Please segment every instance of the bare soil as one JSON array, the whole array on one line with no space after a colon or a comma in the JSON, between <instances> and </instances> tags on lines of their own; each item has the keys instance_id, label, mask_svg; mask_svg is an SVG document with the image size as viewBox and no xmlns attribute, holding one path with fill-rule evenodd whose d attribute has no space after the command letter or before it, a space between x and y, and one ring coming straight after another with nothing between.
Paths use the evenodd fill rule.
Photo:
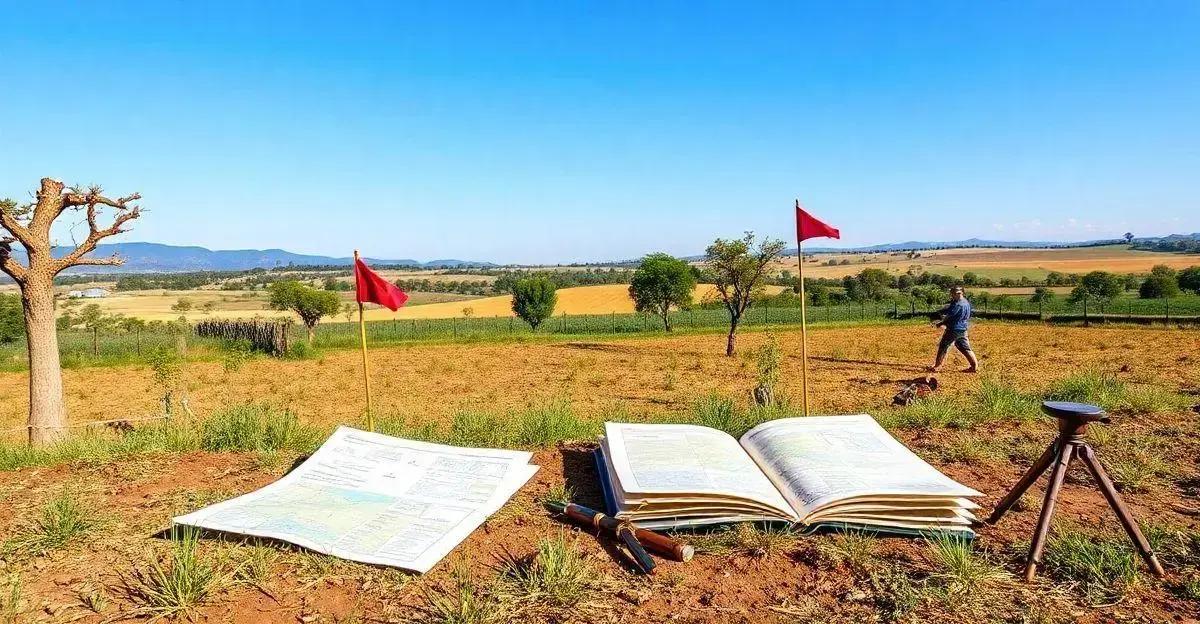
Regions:
<instances>
[{"instance_id":1,"label":"bare soil","mask_svg":"<svg viewBox=\"0 0 1200 624\"><path fill-rule=\"evenodd\" d=\"M423 578L312 556L279 544L269 578L255 586L234 586L220 592L193 617L198 621L243 624L421 620L416 609L462 565L479 580L494 575L500 556L531 554L539 540L568 530L594 567L610 579L612 589L595 595L596 607L576 614L580 621L733 623L740 622L889 622L878 597L888 595L844 564L822 554L829 537L802 537L787 549L762 555L701 555L688 564L663 562L653 578L636 577L616 559L606 541L558 522L540 507L540 501L554 485L569 484L583 503L599 504L587 440L538 451L533 461L543 468L511 502ZM379 349L374 352L376 392L392 410L438 420L466 407L516 408L533 401L567 397L579 412L600 418L619 408L632 412L681 412L705 392L745 396L753 382L752 366L746 359L721 357L722 335L615 341L421 346ZM25 609L18 622L94 623L135 620L119 590L123 577L165 546L159 535L174 515L263 486L285 473L288 463L267 465L255 454L193 452L182 456L145 456L99 465L86 464L0 473L0 540L28 522L40 504L69 484L94 505L102 527L84 541L42 557L4 562L6 573L21 573ZM1195 331L1137 328L1071 328L980 324L972 333L986 370L1033 390L1074 371L1091 367L1120 374L1127 381L1194 390L1200 382L1196 361L1200 339ZM1071 584L1044 575L1030 587L1016 582L1037 512L1036 491L998 526L980 528L977 546L1015 577L998 581L1001 590L925 605L903 622L1195 622L1198 604L1178 598L1165 583L1147 580L1117 604L1091 607ZM916 375L937 336L913 325L821 330L811 332L813 400L817 414L887 411L898 380ZM212 363L190 366L191 392L198 412L249 399L287 404L312 422L327 424L357 418L357 372L354 352L330 352L318 361L257 361L228 376ZM1123 418L1115 432L1170 428L1185 432L1169 460L1180 476L1124 496L1142 523L1197 528L1195 483L1200 483L1200 437L1194 412ZM152 408L150 372L133 367L67 371L68 392L76 421L127 415ZM1022 460L947 462L938 449L959 432L935 429L900 432L904 442L954 478L985 493L985 513L1028 465ZM1120 531L1109 511L1080 469L1075 471L1061 496L1056 521ZM921 539L881 539L877 558L918 576L935 572L928 547ZM983 443L1009 437L1049 442L1052 425L997 422L966 433ZM5 423L17 423L22 374L5 374L0 379ZM785 387L794 394L799 376L798 333L783 333ZM213 559L244 557L247 546L206 538L202 552ZM964 393L978 384L978 376L947 372L941 393ZM97 614L80 597L95 590L107 596L107 605ZM765 337L746 333L741 344L747 352Z\"/></svg>"}]
</instances>

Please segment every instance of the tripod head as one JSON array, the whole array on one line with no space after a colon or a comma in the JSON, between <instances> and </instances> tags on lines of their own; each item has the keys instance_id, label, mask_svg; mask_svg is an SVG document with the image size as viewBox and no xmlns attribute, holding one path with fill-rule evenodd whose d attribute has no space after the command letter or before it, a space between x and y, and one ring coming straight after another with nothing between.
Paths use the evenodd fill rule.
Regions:
<instances>
[{"instance_id":1,"label":"tripod head","mask_svg":"<svg viewBox=\"0 0 1200 624\"><path fill-rule=\"evenodd\" d=\"M1088 424L1098 422L1106 424L1112 421L1106 412L1098 406L1082 403L1062 401L1044 401L1041 408L1045 413L1058 419L1060 433L1078 436L1085 434Z\"/></svg>"}]
</instances>

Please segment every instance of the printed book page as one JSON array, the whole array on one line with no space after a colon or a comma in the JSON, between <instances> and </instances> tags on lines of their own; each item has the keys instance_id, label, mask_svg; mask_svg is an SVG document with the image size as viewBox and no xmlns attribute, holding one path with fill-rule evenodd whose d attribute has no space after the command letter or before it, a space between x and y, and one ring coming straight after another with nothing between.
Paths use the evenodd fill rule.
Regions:
<instances>
[{"instance_id":1,"label":"printed book page","mask_svg":"<svg viewBox=\"0 0 1200 624\"><path fill-rule=\"evenodd\" d=\"M788 518L797 519L782 495L734 438L723 432L710 428L690 425L606 423L604 444L609 464L616 477L613 481L620 491L620 500L652 498L655 494L686 498L690 495L732 496L758 502Z\"/></svg>"},{"instance_id":2,"label":"printed book page","mask_svg":"<svg viewBox=\"0 0 1200 624\"><path fill-rule=\"evenodd\" d=\"M532 477L539 467L528 464L531 453L505 450L464 448L411 441L341 426L312 456L281 479L257 491L173 519L175 523L231 533L278 539L326 554L360 562L396 567L423 573L429 570L492 514Z\"/></svg>"},{"instance_id":3,"label":"printed book page","mask_svg":"<svg viewBox=\"0 0 1200 624\"><path fill-rule=\"evenodd\" d=\"M830 504L850 498L954 498L980 496L979 492L953 481L922 460L884 430L872 417L864 415L778 419L758 426L742 436L741 444L785 496L802 519Z\"/></svg>"}]
</instances>

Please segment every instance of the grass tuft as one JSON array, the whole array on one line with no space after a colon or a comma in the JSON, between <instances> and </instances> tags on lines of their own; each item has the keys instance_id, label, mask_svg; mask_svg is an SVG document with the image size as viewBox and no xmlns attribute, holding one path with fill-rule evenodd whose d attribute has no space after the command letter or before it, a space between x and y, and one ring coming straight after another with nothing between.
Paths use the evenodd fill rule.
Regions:
<instances>
[{"instance_id":1,"label":"grass tuft","mask_svg":"<svg viewBox=\"0 0 1200 624\"><path fill-rule=\"evenodd\" d=\"M121 590L134 605L134 610L138 615L156 618L167 618L188 616L211 597L222 586L224 579L216 567L205 561L198 554L198 530L186 526L172 528L169 553L165 559L154 558L144 567L135 568L130 574L122 576Z\"/></svg>"},{"instance_id":2,"label":"grass tuft","mask_svg":"<svg viewBox=\"0 0 1200 624\"><path fill-rule=\"evenodd\" d=\"M0 547L0 553L14 553L35 556L63 548L92 530L97 525L96 511L88 506L75 492L65 487L60 493L45 504L31 524L22 529Z\"/></svg>"},{"instance_id":3,"label":"grass tuft","mask_svg":"<svg viewBox=\"0 0 1200 624\"><path fill-rule=\"evenodd\" d=\"M577 549L574 542L567 539L565 533L561 532L557 537L540 541L533 556L525 559L508 558L501 564L501 593L517 603L554 608L570 607L587 601L592 591L599 583L599 577L596 571Z\"/></svg>"},{"instance_id":4,"label":"grass tuft","mask_svg":"<svg viewBox=\"0 0 1200 624\"><path fill-rule=\"evenodd\" d=\"M421 609L421 617L419 621L434 624L487 624L504 620L499 606L486 588L480 586L472 580L466 568L460 564L451 571L451 587L425 591L425 603Z\"/></svg>"},{"instance_id":5,"label":"grass tuft","mask_svg":"<svg viewBox=\"0 0 1200 624\"><path fill-rule=\"evenodd\" d=\"M864 531L854 530L844 530L831 535L826 541L819 546L819 552L825 557L837 563L846 565L855 570L864 571L872 568L875 562L878 545L878 539L873 535Z\"/></svg>"},{"instance_id":6,"label":"grass tuft","mask_svg":"<svg viewBox=\"0 0 1200 624\"><path fill-rule=\"evenodd\" d=\"M755 558L765 558L774 555L788 552L794 549L799 539L798 533L789 528L777 528L773 526L759 526L752 523L742 523L705 534L694 535L691 542L700 553L724 556L731 555L740 555Z\"/></svg>"},{"instance_id":7,"label":"grass tuft","mask_svg":"<svg viewBox=\"0 0 1200 624\"><path fill-rule=\"evenodd\" d=\"M1061 580L1076 583L1088 601L1094 604L1110 603L1121 599L1140 583L1139 563L1136 555L1128 545L1124 536L1094 536L1075 529L1058 530L1047 544L1045 555L1045 567L1048 573Z\"/></svg>"},{"instance_id":8,"label":"grass tuft","mask_svg":"<svg viewBox=\"0 0 1200 624\"><path fill-rule=\"evenodd\" d=\"M0 443L0 470L9 471L23 468L82 462L101 463L136 454L192 451L196 450L225 451L256 451L261 452L284 451L305 453L313 450L325 433L317 428L302 424L294 414L263 404L245 404L232 406L204 419L183 419L164 421L115 435L87 432L49 446L33 447L23 443Z\"/></svg>"},{"instance_id":9,"label":"grass tuft","mask_svg":"<svg viewBox=\"0 0 1200 624\"><path fill-rule=\"evenodd\" d=\"M201 449L212 451L283 451L312 452L319 443L321 436L319 431L306 425L301 424L295 414L289 411L282 411L265 404L247 404L227 409L200 423L199 429Z\"/></svg>"},{"instance_id":10,"label":"grass tuft","mask_svg":"<svg viewBox=\"0 0 1200 624\"><path fill-rule=\"evenodd\" d=\"M946 533L941 533L927 540L931 558L939 569L933 575L941 584L948 596L952 597L975 593L987 585L1003 579L1007 576L1005 572L979 556L973 550L971 541L959 536Z\"/></svg>"}]
</instances>

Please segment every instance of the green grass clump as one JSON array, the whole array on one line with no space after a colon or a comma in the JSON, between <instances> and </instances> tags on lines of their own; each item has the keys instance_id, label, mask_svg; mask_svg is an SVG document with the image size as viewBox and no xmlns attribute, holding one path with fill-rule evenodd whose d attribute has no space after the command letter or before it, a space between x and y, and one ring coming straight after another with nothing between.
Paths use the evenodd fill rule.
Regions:
<instances>
[{"instance_id":1,"label":"green grass clump","mask_svg":"<svg viewBox=\"0 0 1200 624\"><path fill-rule=\"evenodd\" d=\"M930 556L938 569L933 575L948 597L961 596L977 592L986 585L1001 580L1007 576L1001 568L995 566L974 552L971 541L948 533L941 533L927 540Z\"/></svg>"},{"instance_id":2,"label":"green grass clump","mask_svg":"<svg viewBox=\"0 0 1200 624\"><path fill-rule=\"evenodd\" d=\"M787 404L781 401L772 406L761 406L755 405L747 409L742 408L731 398L712 393L701 398L694 403L691 410L683 419L685 423L721 430L738 439L751 429L760 424L775 419L794 416Z\"/></svg>"},{"instance_id":3,"label":"green grass clump","mask_svg":"<svg viewBox=\"0 0 1200 624\"><path fill-rule=\"evenodd\" d=\"M22 595L22 580L19 573L8 573L0 581L0 621L4 624L16 624L21 621L21 616L24 606L24 601Z\"/></svg>"},{"instance_id":4,"label":"green grass clump","mask_svg":"<svg viewBox=\"0 0 1200 624\"><path fill-rule=\"evenodd\" d=\"M995 377L986 377L981 380L978 389L971 395L977 407L977 417L987 420L1029 420L1037 418L1041 414L1040 402L1036 397L1021 392L1012 385Z\"/></svg>"},{"instance_id":5,"label":"green grass clump","mask_svg":"<svg viewBox=\"0 0 1200 624\"><path fill-rule=\"evenodd\" d=\"M843 530L832 535L818 547L821 554L825 557L837 563L846 565L855 570L861 571L871 569L875 563L878 546L878 539L872 534L864 531L854 530Z\"/></svg>"},{"instance_id":6,"label":"green grass clump","mask_svg":"<svg viewBox=\"0 0 1200 624\"><path fill-rule=\"evenodd\" d=\"M1115 409L1121 405L1127 392L1126 384L1114 376L1095 370L1087 370L1058 380L1054 383L1046 394L1047 400L1079 402L1098 405L1107 409Z\"/></svg>"},{"instance_id":7,"label":"green grass clump","mask_svg":"<svg viewBox=\"0 0 1200 624\"><path fill-rule=\"evenodd\" d=\"M969 428L977 420L972 416L971 407L967 401L940 394L934 394L918 400L898 410L884 414L878 419L884 427L892 427L922 429L941 428L946 427L960 429Z\"/></svg>"},{"instance_id":8,"label":"green grass clump","mask_svg":"<svg viewBox=\"0 0 1200 624\"><path fill-rule=\"evenodd\" d=\"M85 535L97 525L96 511L72 490L64 488L58 495L47 501L31 524L18 530L17 534L0 546L0 553L13 553L29 555L40 555L63 548Z\"/></svg>"},{"instance_id":9,"label":"green grass clump","mask_svg":"<svg viewBox=\"0 0 1200 624\"><path fill-rule=\"evenodd\" d=\"M1058 530L1047 543L1044 559L1046 571L1058 579L1077 584L1088 601L1094 604L1110 603L1121 599L1140 583L1141 579L1138 557L1128 544L1125 536L1094 536L1075 529Z\"/></svg>"},{"instance_id":10,"label":"green grass clump","mask_svg":"<svg viewBox=\"0 0 1200 624\"><path fill-rule=\"evenodd\" d=\"M736 525L717 530L710 533L695 535L691 541L697 551L701 553L721 556L734 555L748 556L754 558L763 558L788 552L794 549L799 539L798 533L787 527L779 528L770 525L760 526L753 523L741 523Z\"/></svg>"},{"instance_id":11,"label":"green grass clump","mask_svg":"<svg viewBox=\"0 0 1200 624\"><path fill-rule=\"evenodd\" d=\"M227 409L200 423L199 429L201 449L212 451L284 451L311 452L320 442L321 432L309 426L301 424L295 414L289 411L282 411L265 404L247 404Z\"/></svg>"},{"instance_id":12,"label":"green grass clump","mask_svg":"<svg viewBox=\"0 0 1200 624\"><path fill-rule=\"evenodd\" d=\"M452 569L450 586L425 591L425 603L421 609L420 621L432 624L488 624L505 620L500 606L492 595L489 588L481 586L472 579L464 566L460 565Z\"/></svg>"},{"instance_id":13,"label":"green grass clump","mask_svg":"<svg viewBox=\"0 0 1200 624\"><path fill-rule=\"evenodd\" d=\"M1128 384L1115 376L1095 370L1087 370L1061 379L1054 383L1046 393L1046 399L1050 400L1079 402L1098 405L1110 411L1140 414L1168 413L1185 409L1191 404L1189 397L1160 386Z\"/></svg>"},{"instance_id":14,"label":"green grass clump","mask_svg":"<svg viewBox=\"0 0 1200 624\"><path fill-rule=\"evenodd\" d=\"M112 434L89 431L48 446L32 447L23 443L0 443L0 470L14 470L22 468L80 462L100 463L140 453L184 452L198 450L223 451L282 451L307 452L313 450L324 435L323 431L300 423L294 414L261 404L233 405L206 418L165 420L124 433Z\"/></svg>"},{"instance_id":15,"label":"green grass clump","mask_svg":"<svg viewBox=\"0 0 1200 624\"><path fill-rule=\"evenodd\" d=\"M153 618L173 618L187 616L192 613L222 587L224 579L217 567L206 561L198 554L198 543L199 531L189 527L176 527L172 529L169 553L165 559L153 558L146 567L135 568L129 575L123 575L120 589L134 605L134 613Z\"/></svg>"},{"instance_id":16,"label":"green grass clump","mask_svg":"<svg viewBox=\"0 0 1200 624\"><path fill-rule=\"evenodd\" d=\"M592 593L600 584L600 577L593 567L576 548L574 542L567 539L563 532L556 537L540 541L535 554L530 558L522 559L508 558L503 562L500 575L501 593L506 599L530 609L572 607L589 601Z\"/></svg>"},{"instance_id":17,"label":"green grass clump","mask_svg":"<svg viewBox=\"0 0 1200 624\"><path fill-rule=\"evenodd\" d=\"M600 431L599 423L580 419L573 411L570 404L562 399L537 406L533 406L515 415L515 441L518 446L534 448L550 446L562 441L594 438Z\"/></svg>"}]
</instances>

